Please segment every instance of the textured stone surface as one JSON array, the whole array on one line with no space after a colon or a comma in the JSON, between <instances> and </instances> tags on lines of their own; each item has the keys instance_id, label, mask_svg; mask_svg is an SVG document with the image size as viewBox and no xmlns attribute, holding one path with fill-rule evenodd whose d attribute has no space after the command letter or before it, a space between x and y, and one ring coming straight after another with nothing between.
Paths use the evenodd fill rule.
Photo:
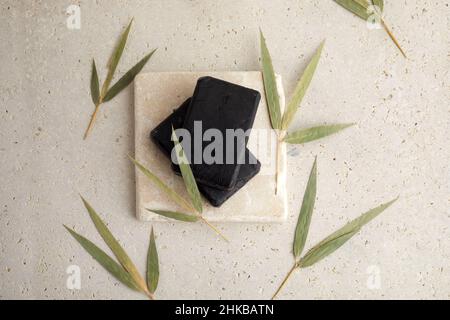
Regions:
<instances>
[{"instance_id":1,"label":"textured stone surface","mask_svg":"<svg viewBox=\"0 0 450 320\"><path fill-rule=\"evenodd\" d=\"M450 215L450 163L449 112L450 88L449 2L436 0L386 1L386 19L408 54L409 60L404 60L384 32L365 28L364 22L338 7L333 1L263 0L193 1L160 0L106 1L31 1L1 0L0 5L0 70L0 298L26 298L125 299L142 297L119 284L82 250L61 226L67 224L106 249L88 217L78 196L81 192L102 215L143 273L145 269L145 258L151 225L155 228L161 264L161 280L157 294L160 299L268 299L292 263L292 238L307 178L315 156L319 158L318 197L306 248L369 208L400 194L399 202L328 259L295 275L280 297L291 299L333 299L450 298ZM299 74L321 41L327 39L321 63L292 128L335 122L358 122L357 126L329 139L288 149L288 185L289 217L285 224L259 225L219 223L217 227L232 240L226 244L202 224L142 223L135 218L135 171L126 155L134 153L134 124L132 87L102 108L91 138L85 142L82 137L93 108L89 92L90 66L95 56L101 79L105 77L105 65L118 36L131 17L136 18L129 42L118 70L120 76L152 48L160 47L144 71L219 71L260 70L258 32L263 28L278 73L282 75L287 97L291 95ZM68 4L81 4L81 30L69 30L66 26ZM66 288L67 269L71 264L81 267L81 290L72 291Z\"/></svg>"},{"instance_id":2,"label":"textured stone surface","mask_svg":"<svg viewBox=\"0 0 450 320\"><path fill-rule=\"evenodd\" d=\"M246 162L240 166L240 168L236 184L231 190L221 190L207 186L197 181L198 188L204 197L215 207L219 207L242 188L249 181L257 174L260 172L261 164L249 150L245 147L245 158ZM172 164L172 153L174 146L172 139L172 130L182 128L187 110L191 101L190 97L179 107L174 111L154 129L151 131L151 140L158 146L162 153L166 155L169 161L167 162ZM181 175L179 167L174 165L171 165L177 175Z\"/></svg>"},{"instance_id":3,"label":"textured stone surface","mask_svg":"<svg viewBox=\"0 0 450 320\"><path fill-rule=\"evenodd\" d=\"M261 72L185 73L172 72L140 74L135 81L135 150L136 158L165 181L170 186L180 194L187 196L182 178L175 175L168 164L166 156L162 154L158 147L148 141L149 131L154 128L170 115L175 107L183 103L192 94L199 78L207 75L254 89L260 92L264 92ZM279 192L275 195L275 168L274 164L275 154L258 154L257 151L263 146L259 144L260 139L255 135L257 130L263 129L270 133L270 122L264 98L260 103L249 142L249 150L253 152L262 164L261 172L229 200L219 208L206 204L204 216L213 221L256 222L281 222L285 220L287 215L287 204L285 182L286 155L285 150L282 154L280 171ZM181 210L178 206L162 192L150 183L148 179L138 171L136 179L136 207L138 219L149 221L168 221L151 213L145 209ZM273 143L272 139L267 139L266 144ZM282 95L281 100L285 101Z\"/></svg>"}]
</instances>

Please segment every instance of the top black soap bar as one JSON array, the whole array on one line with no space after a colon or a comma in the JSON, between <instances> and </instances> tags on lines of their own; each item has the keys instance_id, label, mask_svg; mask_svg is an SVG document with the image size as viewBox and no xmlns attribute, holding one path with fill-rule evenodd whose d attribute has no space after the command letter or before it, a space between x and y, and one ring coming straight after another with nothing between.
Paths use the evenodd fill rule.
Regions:
<instances>
[{"instance_id":1,"label":"top black soap bar","mask_svg":"<svg viewBox=\"0 0 450 320\"><path fill-rule=\"evenodd\" d=\"M224 190L230 190L235 186L241 165L244 161L246 147L248 136L237 139L232 137L227 138L227 130L237 133L236 129L242 132L249 132L253 125L261 97L258 91L211 77L204 77L199 79L187 114L185 118L183 127L188 130L191 135L191 147L188 156L192 164L192 169L196 180L205 185ZM205 163L203 156L204 149L213 142L203 138L204 132L214 128L216 133L220 132L222 138L219 155L215 152L214 156L219 157L223 154L221 161L210 164ZM195 149L195 142L202 147ZM210 140L216 141L216 136Z\"/></svg>"}]
</instances>

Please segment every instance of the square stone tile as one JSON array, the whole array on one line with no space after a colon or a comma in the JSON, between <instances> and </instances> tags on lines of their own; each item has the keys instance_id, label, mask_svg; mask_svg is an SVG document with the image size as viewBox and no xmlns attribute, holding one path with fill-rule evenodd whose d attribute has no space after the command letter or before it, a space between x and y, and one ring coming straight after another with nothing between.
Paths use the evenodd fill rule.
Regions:
<instances>
[{"instance_id":1,"label":"square stone tile","mask_svg":"<svg viewBox=\"0 0 450 320\"><path fill-rule=\"evenodd\" d=\"M258 111L248 147L260 161L262 165L260 173L220 208L214 208L204 200L204 217L213 222L249 222L260 223L283 222L287 216L286 175L286 149L283 145L279 159L280 175L278 181L278 193L275 192L276 152L277 141L271 126L266 104L262 76L261 72L166 72L141 74L135 80L135 157L177 192L188 199L182 178L177 176L172 172L169 161L149 138L150 132L175 109L193 94L198 78L208 75L257 90L263 95ZM164 210L182 211L174 202L158 189L142 173L136 170L136 207L138 220L147 221L166 221L168 220L149 212L145 208ZM281 105L285 106L281 77L277 76Z\"/></svg>"}]
</instances>

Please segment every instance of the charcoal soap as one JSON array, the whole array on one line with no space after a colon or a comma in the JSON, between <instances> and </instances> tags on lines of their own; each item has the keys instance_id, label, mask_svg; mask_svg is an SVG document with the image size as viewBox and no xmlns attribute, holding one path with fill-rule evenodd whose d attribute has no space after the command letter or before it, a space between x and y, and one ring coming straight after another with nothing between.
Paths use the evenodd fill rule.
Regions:
<instances>
[{"instance_id":1,"label":"charcoal soap","mask_svg":"<svg viewBox=\"0 0 450 320\"><path fill-rule=\"evenodd\" d=\"M151 139L159 148L164 154L170 158L172 150L174 146L172 139L172 128L176 130L182 127L186 113L191 102L191 98L188 98L182 105L176 109L151 132Z\"/></svg>"},{"instance_id":2,"label":"charcoal soap","mask_svg":"<svg viewBox=\"0 0 450 320\"><path fill-rule=\"evenodd\" d=\"M260 172L261 164L247 148L245 151L246 160L245 164L241 165L236 184L231 190L222 190L198 183L199 190L208 201L215 207L219 207L250 181L255 176ZM151 139L170 160L172 150L174 145L171 139L172 133L172 128L177 129L181 128L184 122L185 117L191 102L191 98L187 100L177 109L151 132ZM179 167L174 167L175 171L179 174Z\"/></svg>"},{"instance_id":3,"label":"charcoal soap","mask_svg":"<svg viewBox=\"0 0 450 320\"><path fill-rule=\"evenodd\" d=\"M204 185L223 190L232 190L237 182L241 165L244 161L248 139L234 139L233 147L228 146L226 135L228 129L236 130L240 129L246 132L252 128L261 97L258 91L211 77L203 77L198 80L195 91L187 111L183 126L191 135L191 153L186 155L192 164L193 173L197 181ZM224 156L223 163L207 164L203 162L197 163L195 156L195 141L201 141L201 153L197 151L201 158L202 152L211 143L202 139L204 132L210 129L219 130L223 138L223 144L220 148ZM201 123L201 130L195 130L195 122ZM226 155L233 155L231 163L225 159ZM195 137L199 132L202 137Z\"/></svg>"}]
</instances>

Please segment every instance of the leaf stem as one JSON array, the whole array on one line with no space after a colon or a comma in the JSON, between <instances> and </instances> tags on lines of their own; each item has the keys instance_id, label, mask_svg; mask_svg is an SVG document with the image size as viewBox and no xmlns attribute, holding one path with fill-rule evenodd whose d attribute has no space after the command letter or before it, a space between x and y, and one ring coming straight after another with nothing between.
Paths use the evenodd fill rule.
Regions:
<instances>
[{"instance_id":1,"label":"leaf stem","mask_svg":"<svg viewBox=\"0 0 450 320\"><path fill-rule=\"evenodd\" d=\"M278 136L277 148L276 155L276 163L275 182L275 195L278 195L278 189L280 170L280 164L282 148L282 144L284 143L284 138L286 134L285 131L281 131L283 132L278 132L277 136Z\"/></svg>"},{"instance_id":2,"label":"leaf stem","mask_svg":"<svg viewBox=\"0 0 450 320\"><path fill-rule=\"evenodd\" d=\"M285 278L278 289L274 295L273 294L272 300L275 300L280 292L284 288L288 281L290 279L294 272L297 268L297 264L294 264L294 265Z\"/></svg>"},{"instance_id":3,"label":"leaf stem","mask_svg":"<svg viewBox=\"0 0 450 320\"><path fill-rule=\"evenodd\" d=\"M209 227L216 233L221 237L227 242L229 243L229 241L218 229L207 220L204 217L200 216L200 219Z\"/></svg>"},{"instance_id":4,"label":"leaf stem","mask_svg":"<svg viewBox=\"0 0 450 320\"><path fill-rule=\"evenodd\" d=\"M276 160L276 164L275 181L275 195L278 195L278 188L279 172L279 168L280 154L281 150L280 145L281 143L279 139L277 145Z\"/></svg>"},{"instance_id":5,"label":"leaf stem","mask_svg":"<svg viewBox=\"0 0 450 320\"><path fill-rule=\"evenodd\" d=\"M99 103L95 105L95 109L94 113L93 113L87 129L84 136L84 140L86 140L89 134L92 130L92 129L97 117L99 109L100 109L101 102L99 102Z\"/></svg>"},{"instance_id":6,"label":"leaf stem","mask_svg":"<svg viewBox=\"0 0 450 320\"><path fill-rule=\"evenodd\" d=\"M155 295L150 292L149 290L145 290L144 292L147 297L151 300L156 300Z\"/></svg>"},{"instance_id":7,"label":"leaf stem","mask_svg":"<svg viewBox=\"0 0 450 320\"><path fill-rule=\"evenodd\" d=\"M394 35L385 22L384 19L381 19L381 23L384 29L392 40L397 47L405 58L407 58L406 54L400 45L398 41Z\"/></svg>"}]
</instances>

